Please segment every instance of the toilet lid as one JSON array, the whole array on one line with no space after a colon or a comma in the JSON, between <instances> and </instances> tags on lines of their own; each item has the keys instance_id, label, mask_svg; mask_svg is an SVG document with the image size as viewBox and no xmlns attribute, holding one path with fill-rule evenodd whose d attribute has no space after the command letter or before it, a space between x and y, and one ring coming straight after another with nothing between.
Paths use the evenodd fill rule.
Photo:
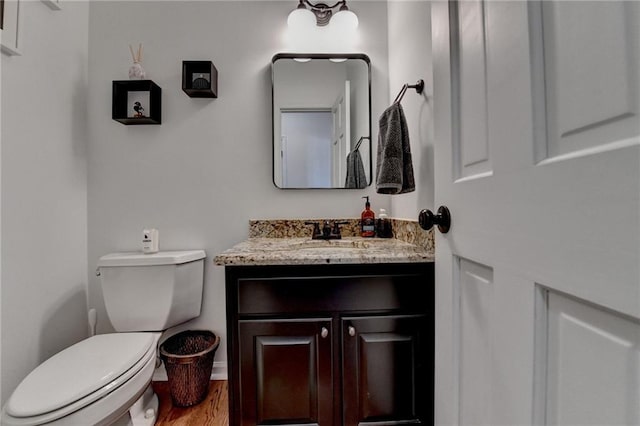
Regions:
<instances>
[{"instance_id":1,"label":"toilet lid","mask_svg":"<svg viewBox=\"0 0 640 426\"><path fill-rule=\"evenodd\" d=\"M155 342L154 335L150 333L113 333L92 336L64 350L50 358L33 370L20 384L7 402L6 412L15 417L30 417L53 411L79 400L105 386L124 373L140 360Z\"/></svg>"}]
</instances>

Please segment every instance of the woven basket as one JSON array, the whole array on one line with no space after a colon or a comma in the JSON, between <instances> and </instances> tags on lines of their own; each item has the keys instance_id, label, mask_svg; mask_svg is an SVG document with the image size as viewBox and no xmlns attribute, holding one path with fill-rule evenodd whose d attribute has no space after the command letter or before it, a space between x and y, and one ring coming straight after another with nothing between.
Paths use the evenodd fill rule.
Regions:
<instances>
[{"instance_id":1,"label":"woven basket","mask_svg":"<svg viewBox=\"0 0 640 426\"><path fill-rule=\"evenodd\" d=\"M210 331L187 330L179 333L171 337L160 345L160 355L166 368L171 398L174 406L183 407L193 406L203 401L208 393L210 379L215 353L219 345L220 338Z\"/></svg>"}]
</instances>

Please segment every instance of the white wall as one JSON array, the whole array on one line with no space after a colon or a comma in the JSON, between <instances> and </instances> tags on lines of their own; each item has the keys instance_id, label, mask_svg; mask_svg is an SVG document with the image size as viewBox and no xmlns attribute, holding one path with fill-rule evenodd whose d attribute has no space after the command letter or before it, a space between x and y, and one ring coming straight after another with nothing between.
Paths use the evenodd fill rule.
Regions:
<instances>
[{"instance_id":1,"label":"white wall","mask_svg":"<svg viewBox=\"0 0 640 426\"><path fill-rule=\"evenodd\" d=\"M393 101L405 83L415 84L417 80L423 79L425 83L425 91L419 96L414 89L408 89L402 101L402 105L406 116L410 137L416 186L416 191L405 194L388 196L391 200L391 217L416 220L420 209L428 208L434 211L434 174L432 104L433 99L430 2L426 1L414 1L390 0L388 4L389 64L389 91L390 101Z\"/></svg>"},{"instance_id":2,"label":"white wall","mask_svg":"<svg viewBox=\"0 0 640 426\"><path fill-rule=\"evenodd\" d=\"M361 196L370 195L373 208L389 208L389 199L376 195L374 186L361 190L278 190L272 183L271 91L270 64L273 55L284 50L283 37L288 13L296 6L295 2L255 1L158 2L92 2L90 9L89 116L88 195L89 272L93 271L99 256L114 251L139 249L141 230L149 225L159 229L161 249L201 248L207 251L204 303L201 317L183 327L211 329L223 337L215 361L226 360L224 268L213 265L212 257L248 237L249 218L359 217L364 204ZM131 61L128 45L144 44L143 64L149 77L162 87L163 115L161 125L125 126L111 119L111 81L126 78ZM374 141L377 136L377 116L388 106L386 2L371 1L349 4L360 17L361 51L372 59L372 98ZM215 99L191 99L181 91L181 60L212 60L219 71L219 97ZM99 332L111 329L105 314L99 282L90 272L90 306L98 309Z\"/></svg>"},{"instance_id":3,"label":"white wall","mask_svg":"<svg viewBox=\"0 0 640 426\"><path fill-rule=\"evenodd\" d=\"M87 181L86 156L88 17L88 2L64 2L63 10L55 12L39 1L22 1L20 8L22 20L20 48L22 56L7 57L1 54L2 74L2 111L1 218L2 222L1 367L2 403L24 376L43 360L87 336Z\"/></svg>"}]
</instances>

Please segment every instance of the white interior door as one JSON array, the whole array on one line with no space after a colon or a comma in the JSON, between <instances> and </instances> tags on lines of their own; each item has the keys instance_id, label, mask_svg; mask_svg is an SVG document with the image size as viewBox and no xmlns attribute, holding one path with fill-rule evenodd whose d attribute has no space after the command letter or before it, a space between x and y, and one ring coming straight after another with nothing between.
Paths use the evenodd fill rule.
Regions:
<instances>
[{"instance_id":1,"label":"white interior door","mask_svg":"<svg viewBox=\"0 0 640 426\"><path fill-rule=\"evenodd\" d=\"M447 205L452 215L451 231L436 236L436 423L444 425L640 425L640 29L640 2L548 1L537 2L477 1L432 2L434 83L436 206Z\"/></svg>"},{"instance_id":2,"label":"white interior door","mask_svg":"<svg viewBox=\"0 0 640 426\"><path fill-rule=\"evenodd\" d=\"M282 171L282 188L332 188L331 182L332 164L332 150L333 136L332 129L333 115L329 108L280 110L281 119L280 128L281 136L280 140Z\"/></svg>"},{"instance_id":3,"label":"white interior door","mask_svg":"<svg viewBox=\"0 0 640 426\"><path fill-rule=\"evenodd\" d=\"M343 92L339 93L332 107L333 119L333 134L332 157L332 187L344 187L346 178L346 157L350 150L350 81L346 79Z\"/></svg>"}]
</instances>

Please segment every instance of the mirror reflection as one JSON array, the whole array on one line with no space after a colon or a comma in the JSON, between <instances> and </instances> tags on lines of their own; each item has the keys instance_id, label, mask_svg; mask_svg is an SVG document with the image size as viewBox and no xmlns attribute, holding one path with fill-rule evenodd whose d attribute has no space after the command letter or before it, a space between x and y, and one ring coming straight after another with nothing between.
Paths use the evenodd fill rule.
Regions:
<instances>
[{"instance_id":1,"label":"mirror reflection","mask_svg":"<svg viewBox=\"0 0 640 426\"><path fill-rule=\"evenodd\" d=\"M370 62L368 56L361 54L276 54L272 60L273 122L273 179L276 187L286 189L331 188L363 188L370 185L372 172L370 106Z\"/></svg>"}]
</instances>

